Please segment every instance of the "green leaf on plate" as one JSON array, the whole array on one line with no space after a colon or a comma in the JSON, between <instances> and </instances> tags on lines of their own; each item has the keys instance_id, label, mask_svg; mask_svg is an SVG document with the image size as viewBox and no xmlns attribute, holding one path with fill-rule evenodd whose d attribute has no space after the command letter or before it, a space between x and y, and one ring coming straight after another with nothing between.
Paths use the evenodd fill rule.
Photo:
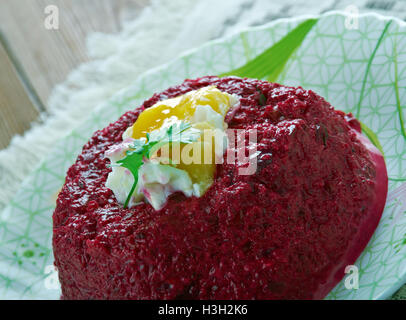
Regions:
<instances>
[{"instance_id":1,"label":"green leaf on plate","mask_svg":"<svg viewBox=\"0 0 406 320\"><path fill-rule=\"evenodd\" d=\"M391 20L386 23L386 24L380 36L370 57L369 58L363 80L361 90L357 107L355 114L355 116L358 120L360 117L361 103L362 103L364 96L365 88L366 90L367 81L373 61L380 45L386 34L388 29L392 22L392 20Z\"/></svg>"},{"instance_id":2,"label":"green leaf on plate","mask_svg":"<svg viewBox=\"0 0 406 320\"><path fill-rule=\"evenodd\" d=\"M400 124L400 129L403 136L406 140L406 133L405 122L403 114L404 105L403 107L402 105L399 92L399 88L398 67L398 60L397 47L396 42L394 42L393 49L394 55L393 59L394 63L394 70L395 82L394 80L395 92L397 110Z\"/></svg>"},{"instance_id":3,"label":"green leaf on plate","mask_svg":"<svg viewBox=\"0 0 406 320\"><path fill-rule=\"evenodd\" d=\"M382 147L377 136L370 128L360 121L362 131L382 154L384 157L384 152Z\"/></svg>"},{"instance_id":4,"label":"green leaf on plate","mask_svg":"<svg viewBox=\"0 0 406 320\"><path fill-rule=\"evenodd\" d=\"M270 82L276 81L293 52L298 48L305 38L307 34L317 22L319 19L308 19L300 24L279 41L252 60L240 68L234 70L220 75L220 77L234 75L234 76L263 79L265 78Z\"/></svg>"}]
</instances>

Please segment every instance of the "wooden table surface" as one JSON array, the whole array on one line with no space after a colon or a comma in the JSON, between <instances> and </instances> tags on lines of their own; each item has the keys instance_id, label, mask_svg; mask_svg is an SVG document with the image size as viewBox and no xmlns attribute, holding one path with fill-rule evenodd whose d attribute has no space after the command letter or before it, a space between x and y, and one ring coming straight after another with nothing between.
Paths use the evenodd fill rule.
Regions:
<instances>
[{"instance_id":1,"label":"wooden table surface","mask_svg":"<svg viewBox=\"0 0 406 320\"><path fill-rule=\"evenodd\" d=\"M89 60L85 48L86 37L89 33L97 31L110 33L120 31L122 20L133 18L148 4L149 0L0 0L0 133L0 149L5 148L14 134L20 134L29 129L32 121L37 121L39 113L47 111L47 100L55 84L63 81L71 70L83 62ZM47 16L44 10L49 5L56 5L59 10L59 30L46 30L44 23Z\"/></svg>"}]
</instances>

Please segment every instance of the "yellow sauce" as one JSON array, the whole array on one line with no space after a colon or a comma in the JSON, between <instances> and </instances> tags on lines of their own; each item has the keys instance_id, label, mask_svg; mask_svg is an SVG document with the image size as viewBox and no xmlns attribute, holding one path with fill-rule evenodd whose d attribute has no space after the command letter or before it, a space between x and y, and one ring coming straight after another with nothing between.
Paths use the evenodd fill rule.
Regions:
<instances>
[{"instance_id":1,"label":"yellow sauce","mask_svg":"<svg viewBox=\"0 0 406 320\"><path fill-rule=\"evenodd\" d=\"M235 100L231 95L222 92L214 86L209 86L188 93L178 97L161 101L141 113L131 129L131 136L135 139L145 138L146 134L163 127L168 127L173 124L180 121L188 121L193 127L202 131L202 135L198 142L193 143L199 145L201 157L200 163L195 163L187 164L183 161L182 155L175 166L180 169L187 171L193 183L199 185L199 189L203 192L212 184L216 166L215 162L214 145L214 139L204 139L203 132L206 130L214 130L217 124L217 129L223 130L227 127L224 123L224 118L231 105ZM194 117L195 113L199 106L209 106L211 114L220 115L222 120L222 128L218 128L218 122L214 121L215 116L211 117L207 115L205 119ZM210 163L204 165L204 153L211 152L210 156L206 155L206 159L211 158ZM184 147L192 148L193 146L180 145L178 152L182 153Z\"/></svg>"}]
</instances>

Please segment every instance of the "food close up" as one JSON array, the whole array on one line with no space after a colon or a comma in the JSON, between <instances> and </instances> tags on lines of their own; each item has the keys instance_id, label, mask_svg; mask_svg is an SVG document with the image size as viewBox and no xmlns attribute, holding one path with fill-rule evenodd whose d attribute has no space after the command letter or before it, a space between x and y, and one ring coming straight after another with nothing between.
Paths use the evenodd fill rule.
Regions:
<instances>
[{"instance_id":1,"label":"food close up","mask_svg":"<svg viewBox=\"0 0 406 320\"><path fill-rule=\"evenodd\" d=\"M385 203L387 191L387 173L383 156L361 133L360 123L353 116L334 109L329 103L312 91L252 79L205 77L185 82L154 95L140 107L126 113L114 123L94 134L68 172L54 212L53 250L61 284L63 299L323 299L343 277L345 267L354 263L367 244L379 222ZM227 154L239 152L231 142L218 146L215 139L206 139L201 132L216 132L224 142L226 129L242 130L247 134L256 131L255 156L256 170L250 174L241 174L242 163L227 161ZM187 148L201 151L199 159L205 156L213 160L211 164L175 163L173 152L163 158L161 147L176 142L180 153ZM250 154L250 144L246 142L244 154Z\"/></svg>"}]
</instances>

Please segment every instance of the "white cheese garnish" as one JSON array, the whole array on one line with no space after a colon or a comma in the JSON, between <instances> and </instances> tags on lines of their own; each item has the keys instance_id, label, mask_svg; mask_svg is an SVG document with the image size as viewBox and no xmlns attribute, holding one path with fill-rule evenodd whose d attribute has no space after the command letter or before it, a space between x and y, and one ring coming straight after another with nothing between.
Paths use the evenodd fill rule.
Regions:
<instances>
[{"instance_id":1,"label":"white cheese garnish","mask_svg":"<svg viewBox=\"0 0 406 320\"><path fill-rule=\"evenodd\" d=\"M207 188L207 184L197 182L193 182L188 172L171 165L160 163L158 158L145 159L143 164L138 171L138 182L128 204L130 208L145 200L157 210L161 209L165 204L169 196L175 192L181 192L188 197L194 196L199 197L204 194ZM194 114L187 120L193 128L201 130L203 136L206 129L210 131L215 137L214 141L222 141L222 143L214 143L214 152L216 159L222 159L227 147L227 136L225 132L227 125L223 120L228 109L238 103L238 98L225 93L220 94L227 95L229 103L225 105L224 100L218 100L218 109L220 113L217 112L208 104L209 100L205 101L204 97L200 97L200 103L195 106ZM111 160L112 170L108 176L105 186L112 190L118 202L124 204L134 183L134 178L131 172L125 168L116 163L125 157L135 139L132 138L133 134L133 125L122 134L123 142L110 148L104 155ZM182 96L166 100L160 103L170 104L174 107L182 101ZM187 95L193 95L194 91L187 93ZM207 141L202 142L207 145Z\"/></svg>"}]
</instances>

